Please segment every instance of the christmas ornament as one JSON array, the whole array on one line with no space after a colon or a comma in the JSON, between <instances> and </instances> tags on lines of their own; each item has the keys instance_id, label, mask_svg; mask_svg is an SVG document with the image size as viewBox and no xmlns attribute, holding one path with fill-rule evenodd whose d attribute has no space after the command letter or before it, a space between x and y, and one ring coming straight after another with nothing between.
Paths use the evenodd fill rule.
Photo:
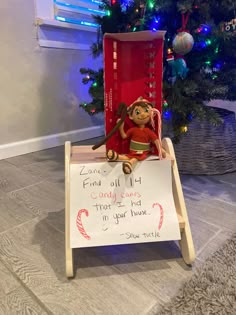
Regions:
<instances>
[{"instance_id":1,"label":"christmas ornament","mask_svg":"<svg viewBox=\"0 0 236 315\"><path fill-rule=\"evenodd\" d=\"M174 58L173 56L167 58L168 63L171 69L171 74L170 81L174 84L177 78L180 77L181 79L185 79L189 70L187 67L186 61L183 58L179 57L180 58Z\"/></svg>"},{"instance_id":2,"label":"christmas ornament","mask_svg":"<svg viewBox=\"0 0 236 315\"><path fill-rule=\"evenodd\" d=\"M186 54L192 50L194 44L194 40L192 36L186 29L186 27L190 13L188 11L186 14L182 13L182 27L177 31L178 33L173 40L172 44L174 52L181 55L185 55Z\"/></svg>"},{"instance_id":3,"label":"christmas ornament","mask_svg":"<svg viewBox=\"0 0 236 315\"><path fill-rule=\"evenodd\" d=\"M222 27L222 31L225 32L230 33L228 32L236 33L236 18L234 19L233 19L229 22L227 22L223 23Z\"/></svg>"},{"instance_id":4,"label":"christmas ornament","mask_svg":"<svg viewBox=\"0 0 236 315\"><path fill-rule=\"evenodd\" d=\"M175 37L172 44L173 45L173 49L177 54L184 55L191 51L193 47L194 43L194 39L193 39L192 35L187 32L179 32Z\"/></svg>"},{"instance_id":5,"label":"christmas ornament","mask_svg":"<svg viewBox=\"0 0 236 315\"><path fill-rule=\"evenodd\" d=\"M188 71L187 65L186 62L183 58L178 58L174 60L174 70L177 76L178 76L182 79L185 79L187 75Z\"/></svg>"}]
</instances>

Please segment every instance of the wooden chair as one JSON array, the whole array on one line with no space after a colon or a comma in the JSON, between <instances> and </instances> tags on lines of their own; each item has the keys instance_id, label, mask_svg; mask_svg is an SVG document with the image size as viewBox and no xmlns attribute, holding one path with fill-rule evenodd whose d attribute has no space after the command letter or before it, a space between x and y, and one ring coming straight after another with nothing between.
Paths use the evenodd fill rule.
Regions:
<instances>
[{"instance_id":1,"label":"wooden chair","mask_svg":"<svg viewBox=\"0 0 236 315\"><path fill-rule=\"evenodd\" d=\"M105 146L101 147L95 151L93 151L91 146L71 146L71 142L66 142L65 145L65 249L66 271L66 276L69 278L74 276L73 255L73 248L70 247L70 168L71 164L89 162L93 163L106 161L105 156ZM172 165L172 184L173 196L178 219L181 238L179 242L181 254L184 260L187 265L191 265L195 258L195 252L191 232L184 198L174 150L171 140L165 137L162 141L163 148L174 158L174 162Z\"/></svg>"}]
</instances>

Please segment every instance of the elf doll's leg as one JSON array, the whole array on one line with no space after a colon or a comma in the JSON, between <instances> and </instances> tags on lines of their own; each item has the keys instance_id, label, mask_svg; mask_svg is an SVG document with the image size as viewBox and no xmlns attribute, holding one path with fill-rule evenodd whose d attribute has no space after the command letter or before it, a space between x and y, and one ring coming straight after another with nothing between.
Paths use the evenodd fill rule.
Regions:
<instances>
[{"instance_id":1,"label":"elf doll's leg","mask_svg":"<svg viewBox=\"0 0 236 315\"><path fill-rule=\"evenodd\" d=\"M135 158L130 158L132 159L128 159L127 161L124 161L122 167L124 174L131 174L138 160Z\"/></svg>"},{"instance_id":2,"label":"elf doll's leg","mask_svg":"<svg viewBox=\"0 0 236 315\"><path fill-rule=\"evenodd\" d=\"M109 162L110 161L115 161L119 160L122 161L126 160L130 160L131 159L127 156L123 154L119 154L115 151L111 149L106 152L106 156Z\"/></svg>"},{"instance_id":3,"label":"elf doll's leg","mask_svg":"<svg viewBox=\"0 0 236 315\"><path fill-rule=\"evenodd\" d=\"M129 157L125 155L121 154L119 154L115 151L111 149L106 152L106 156L109 162L110 161L115 161L119 160L121 161L125 160L129 160Z\"/></svg>"},{"instance_id":4,"label":"elf doll's leg","mask_svg":"<svg viewBox=\"0 0 236 315\"><path fill-rule=\"evenodd\" d=\"M113 150L109 149L106 154L108 161L115 161L117 160L124 161L122 167L124 174L128 174L132 173L132 171L135 166L137 162L137 159L135 158L131 158L125 155L119 154Z\"/></svg>"},{"instance_id":5,"label":"elf doll's leg","mask_svg":"<svg viewBox=\"0 0 236 315\"><path fill-rule=\"evenodd\" d=\"M106 152L106 156L109 162L110 161L118 161L116 160L123 161L129 160L131 159L127 156L123 154L119 154L115 151L111 149Z\"/></svg>"}]
</instances>

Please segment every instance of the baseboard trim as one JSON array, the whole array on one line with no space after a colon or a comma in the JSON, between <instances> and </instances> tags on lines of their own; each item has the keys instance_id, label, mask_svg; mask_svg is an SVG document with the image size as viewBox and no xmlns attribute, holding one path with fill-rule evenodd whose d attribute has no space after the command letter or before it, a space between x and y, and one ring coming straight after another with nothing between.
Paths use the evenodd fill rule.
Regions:
<instances>
[{"instance_id":1,"label":"baseboard trim","mask_svg":"<svg viewBox=\"0 0 236 315\"><path fill-rule=\"evenodd\" d=\"M65 141L69 141L74 142L81 141L104 135L104 128L103 124L98 126L95 126L87 128L60 133L41 137L34 138L16 142L0 145L0 160L29 153L51 148L62 145L64 145Z\"/></svg>"}]
</instances>

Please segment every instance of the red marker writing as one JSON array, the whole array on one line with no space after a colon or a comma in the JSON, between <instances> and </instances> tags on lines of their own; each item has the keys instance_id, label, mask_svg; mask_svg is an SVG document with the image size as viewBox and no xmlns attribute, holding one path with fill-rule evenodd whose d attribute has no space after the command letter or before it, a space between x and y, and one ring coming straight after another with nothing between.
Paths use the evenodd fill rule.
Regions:
<instances>
[{"instance_id":1,"label":"red marker writing","mask_svg":"<svg viewBox=\"0 0 236 315\"><path fill-rule=\"evenodd\" d=\"M158 203L153 203L152 208L156 207L155 206L159 207L160 211L160 218L158 228L158 230L160 230L162 226L163 222L164 214L163 207Z\"/></svg>"}]
</instances>

